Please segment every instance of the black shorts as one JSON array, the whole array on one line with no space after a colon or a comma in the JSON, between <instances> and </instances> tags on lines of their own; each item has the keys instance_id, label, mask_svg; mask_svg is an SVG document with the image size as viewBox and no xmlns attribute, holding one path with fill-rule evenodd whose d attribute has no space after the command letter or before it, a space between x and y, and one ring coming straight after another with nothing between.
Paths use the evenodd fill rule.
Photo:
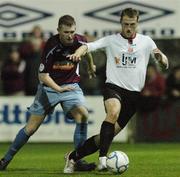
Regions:
<instances>
[{"instance_id":1,"label":"black shorts","mask_svg":"<svg viewBox=\"0 0 180 177\"><path fill-rule=\"evenodd\" d=\"M141 92L131 91L127 90L119 87L115 85L108 83L106 83L103 91L104 101L110 98L118 98L121 103L121 110L117 121L120 127L123 128L125 127L128 122L135 113L137 109L138 101L140 93Z\"/></svg>"}]
</instances>

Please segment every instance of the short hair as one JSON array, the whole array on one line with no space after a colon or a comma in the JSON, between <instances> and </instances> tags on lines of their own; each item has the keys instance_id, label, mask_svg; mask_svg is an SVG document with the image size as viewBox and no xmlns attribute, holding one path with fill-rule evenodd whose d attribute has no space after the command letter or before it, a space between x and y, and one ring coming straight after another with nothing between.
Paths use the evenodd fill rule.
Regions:
<instances>
[{"instance_id":1,"label":"short hair","mask_svg":"<svg viewBox=\"0 0 180 177\"><path fill-rule=\"evenodd\" d=\"M76 24L75 20L72 16L68 15L63 15L65 16L60 17L58 23L58 27L61 27L62 25L71 26Z\"/></svg>"},{"instance_id":2,"label":"short hair","mask_svg":"<svg viewBox=\"0 0 180 177\"><path fill-rule=\"evenodd\" d=\"M137 17L137 22L139 18L139 11L135 9L131 8L127 8L123 10L122 11L120 17L120 22L122 22L123 17L126 16L131 17L129 18Z\"/></svg>"}]
</instances>

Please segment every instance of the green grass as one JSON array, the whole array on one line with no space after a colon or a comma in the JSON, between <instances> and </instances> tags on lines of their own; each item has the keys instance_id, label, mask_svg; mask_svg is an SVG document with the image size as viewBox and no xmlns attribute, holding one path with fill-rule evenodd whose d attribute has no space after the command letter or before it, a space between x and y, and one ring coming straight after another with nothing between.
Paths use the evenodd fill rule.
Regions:
<instances>
[{"instance_id":1,"label":"green grass","mask_svg":"<svg viewBox=\"0 0 180 177\"><path fill-rule=\"evenodd\" d=\"M63 177L108 177L112 176L116 177L120 175L114 175L107 172L100 173L96 171L88 172L77 172L71 175L67 175L63 174L64 160L64 154L72 149L73 145L72 144L58 143L56 144L29 144L25 145L21 151L19 152L11 163L6 171L0 171L0 177ZM170 144L166 143L158 144L113 144L110 151L117 150L121 150L128 154L130 160L130 164L129 169L125 173L120 176L125 177L180 177L180 144ZM0 143L0 156L2 157L10 144L4 144ZM90 162L94 161L97 162L98 157L98 153L97 153L85 158Z\"/></svg>"}]
</instances>

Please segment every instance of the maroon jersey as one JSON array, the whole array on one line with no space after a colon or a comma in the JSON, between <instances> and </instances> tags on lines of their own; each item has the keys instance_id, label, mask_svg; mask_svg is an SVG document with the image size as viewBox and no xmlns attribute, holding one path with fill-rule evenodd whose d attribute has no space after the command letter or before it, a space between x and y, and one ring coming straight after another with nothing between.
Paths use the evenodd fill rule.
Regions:
<instances>
[{"instance_id":1,"label":"maroon jersey","mask_svg":"<svg viewBox=\"0 0 180 177\"><path fill-rule=\"evenodd\" d=\"M82 44L82 42L87 42L84 36L79 35L75 33L73 45L69 46L65 46L61 43L59 39L59 34L52 36L47 42L44 48L41 59L42 60L39 68L39 72L42 73L49 73L50 77L58 84L60 85L68 83L76 83L80 81L79 70L79 62L74 62L69 60L66 56L70 54L73 54L77 48L79 48Z\"/></svg>"}]
</instances>

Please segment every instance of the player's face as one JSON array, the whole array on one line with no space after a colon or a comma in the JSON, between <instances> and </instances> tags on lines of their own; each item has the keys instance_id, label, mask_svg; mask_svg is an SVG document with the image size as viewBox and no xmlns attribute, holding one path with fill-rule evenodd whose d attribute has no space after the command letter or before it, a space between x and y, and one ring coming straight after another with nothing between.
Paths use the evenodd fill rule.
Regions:
<instances>
[{"instance_id":1,"label":"player's face","mask_svg":"<svg viewBox=\"0 0 180 177\"><path fill-rule=\"evenodd\" d=\"M127 38L132 38L136 32L136 29L138 24L137 17L129 18L131 17L125 16L122 18L121 24L122 26L122 35Z\"/></svg>"},{"instance_id":2,"label":"player's face","mask_svg":"<svg viewBox=\"0 0 180 177\"><path fill-rule=\"evenodd\" d=\"M70 26L62 25L62 26L58 28L59 36L59 38L62 43L62 44L67 46L72 45L72 44L74 40L74 36L76 28L76 26L74 25Z\"/></svg>"}]
</instances>

